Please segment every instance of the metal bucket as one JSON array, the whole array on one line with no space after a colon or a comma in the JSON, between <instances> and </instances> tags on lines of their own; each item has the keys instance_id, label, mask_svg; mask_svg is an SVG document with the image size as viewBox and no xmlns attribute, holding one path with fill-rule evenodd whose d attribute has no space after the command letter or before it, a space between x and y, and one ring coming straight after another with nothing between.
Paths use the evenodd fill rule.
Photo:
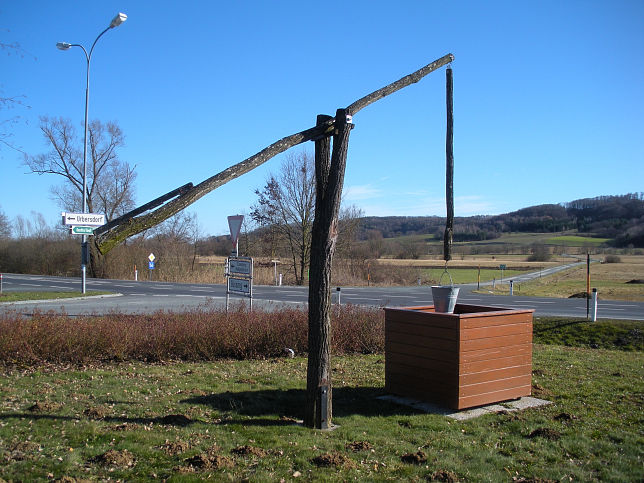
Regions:
<instances>
[{"instance_id":1,"label":"metal bucket","mask_svg":"<svg viewBox=\"0 0 644 483\"><path fill-rule=\"evenodd\" d=\"M460 287L448 286L431 286L435 312L448 313L453 313L454 311Z\"/></svg>"},{"instance_id":2,"label":"metal bucket","mask_svg":"<svg viewBox=\"0 0 644 483\"><path fill-rule=\"evenodd\" d=\"M453 313L454 311L460 287L454 287L452 277L446 270L441 276L439 283L440 284L445 273L447 273L450 279L450 285L442 285L432 286L432 296L434 303L434 308L435 312L446 313Z\"/></svg>"}]
</instances>

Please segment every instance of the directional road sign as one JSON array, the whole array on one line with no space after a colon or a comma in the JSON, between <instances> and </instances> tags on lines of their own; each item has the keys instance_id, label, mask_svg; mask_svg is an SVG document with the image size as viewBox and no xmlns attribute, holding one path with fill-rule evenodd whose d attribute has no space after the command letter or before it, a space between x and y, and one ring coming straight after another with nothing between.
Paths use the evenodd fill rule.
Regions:
<instances>
[{"instance_id":1,"label":"directional road sign","mask_svg":"<svg viewBox=\"0 0 644 483\"><path fill-rule=\"evenodd\" d=\"M238 293L248 295L251 293L251 285L252 283L250 279L234 278L230 277L228 280L228 292L234 293Z\"/></svg>"},{"instance_id":2,"label":"directional road sign","mask_svg":"<svg viewBox=\"0 0 644 483\"><path fill-rule=\"evenodd\" d=\"M253 260L249 257L229 257L229 273L234 274L241 275L252 276Z\"/></svg>"},{"instance_id":3,"label":"directional road sign","mask_svg":"<svg viewBox=\"0 0 644 483\"><path fill-rule=\"evenodd\" d=\"M62 212L62 224L65 225L93 226L100 226L105 224L105 214L83 213L72 213Z\"/></svg>"},{"instance_id":4,"label":"directional road sign","mask_svg":"<svg viewBox=\"0 0 644 483\"><path fill-rule=\"evenodd\" d=\"M71 234L82 235L93 235L95 227L89 226L71 226L70 228L70 232Z\"/></svg>"},{"instance_id":5,"label":"directional road sign","mask_svg":"<svg viewBox=\"0 0 644 483\"><path fill-rule=\"evenodd\" d=\"M149 270L151 270L155 269L155 262L153 261L149 261Z\"/></svg>"}]
</instances>

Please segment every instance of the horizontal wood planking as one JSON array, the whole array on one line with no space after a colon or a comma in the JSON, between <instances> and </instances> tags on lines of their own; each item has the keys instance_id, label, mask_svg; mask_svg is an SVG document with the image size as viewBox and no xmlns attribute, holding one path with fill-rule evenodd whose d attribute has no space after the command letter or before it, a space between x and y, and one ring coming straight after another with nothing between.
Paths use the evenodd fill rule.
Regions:
<instances>
[{"instance_id":1,"label":"horizontal wood planking","mask_svg":"<svg viewBox=\"0 0 644 483\"><path fill-rule=\"evenodd\" d=\"M491 347L472 351L462 352L458 353L458 359L461 364L484 361L497 359L514 355L531 355L532 351L532 345L528 343L524 343L513 346L495 347Z\"/></svg>"},{"instance_id":2,"label":"horizontal wood planking","mask_svg":"<svg viewBox=\"0 0 644 483\"><path fill-rule=\"evenodd\" d=\"M459 397L457 402L456 409L463 409L514 399L530 395L531 388L529 384L526 386L508 388L501 390L488 393L481 393L468 396Z\"/></svg>"},{"instance_id":3,"label":"horizontal wood planking","mask_svg":"<svg viewBox=\"0 0 644 483\"><path fill-rule=\"evenodd\" d=\"M488 359L471 362L460 362L460 374L468 374L510 367L521 366L531 366L532 362L531 354L527 354L520 355L511 355L511 356ZM524 350L528 353L528 348Z\"/></svg>"},{"instance_id":4,"label":"horizontal wood planking","mask_svg":"<svg viewBox=\"0 0 644 483\"><path fill-rule=\"evenodd\" d=\"M456 306L460 313L450 314L436 314L431 305L417 308L385 309L386 389L391 392L441 403L457 409L483 404L529 395L531 390L532 338L532 310L517 310L461 305Z\"/></svg>"},{"instance_id":5,"label":"horizontal wood planking","mask_svg":"<svg viewBox=\"0 0 644 483\"><path fill-rule=\"evenodd\" d=\"M403 365L415 368L417 370L430 371L434 371L452 375L458 377L458 367L453 358L447 360L437 357L435 353L427 354L427 357L420 357L416 355L396 352L389 352L386 356L386 363L392 367Z\"/></svg>"},{"instance_id":6,"label":"horizontal wood planking","mask_svg":"<svg viewBox=\"0 0 644 483\"><path fill-rule=\"evenodd\" d=\"M460 351L462 352L473 351L497 347L508 347L525 344L530 344L532 340L532 336L529 332L524 334L502 336L491 338L485 338L463 341L460 344Z\"/></svg>"},{"instance_id":7,"label":"horizontal wood planking","mask_svg":"<svg viewBox=\"0 0 644 483\"><path fill-rule=\"evenodd\" d=\"M391 330L386 332L386 337L388 337L391 342L407 345L411 347L420 347L429 349L450 350L457 351L459 346L457 339L450 340L446 339L420 336L416 335L412 336L403 332L401 332Z\"/></svg>"},{"instance_id":8,"label":"horizontal wood planking","mask_svg":"<svg viewBox=\"0 0 644 483\"><path fill-rule=\"evenodd\" d=\"M531 366L525 365L522 366L506 367L478 372L463 374L461 373L458 378L459 386L463 387L478 384L499 381L503 380L506 383L511 384L510 379L518 377L526 377L531 378Z\"/></svg>"}]
</instances>

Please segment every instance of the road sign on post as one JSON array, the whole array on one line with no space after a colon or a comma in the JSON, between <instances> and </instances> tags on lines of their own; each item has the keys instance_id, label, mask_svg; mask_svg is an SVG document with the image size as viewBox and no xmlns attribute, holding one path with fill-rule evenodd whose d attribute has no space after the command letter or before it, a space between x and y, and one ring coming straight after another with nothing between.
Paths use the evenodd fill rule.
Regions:
<instances>
[{"instance_id":1,"label":"road sign on post","mask_svg":"<svg viewBox=\"0 0 644 483\"><path fill-rule=\"evenodd\" d=\"M238 248L238 237L240 232L244 217L243 215L234 215L232 216L228 216L228 221L231 237L232 242L235 252L236 257L239 255Z\"/></svg>"},{"instance_id":2,"label":"road sign on post","mask_svg":"<svg viewBox=\"0 0 644 483\"><path fill-rule=\"evenodd\" d=\"M71 226L70 229L70 234L83 235L93 235L95 227L89 226Z\"/></svg>"},{"instance_id":3,"label":"road sign on post","mask_svg":"<svg viewBox=\"0 0 644 483\"><path fill-rule=\"evenodd\" d=\"M105 224L105 214L85 213L72 213L62 212L62 225L89 226L100 226Z\"/></svg>"},{"instance_id":4,"label":"road sign on post","mask_svg":"<svg viewBox=\"0 0 644 483\"><path fill-rule=\"evenodd\" d=\"M226 276L227 280L226 301L226 310L228 310L230 294L242 295L250 298L250 307L252 311L252 290L253 268L253 259L250 257L236 257L230 256L227 261L227 267Z\"/></svg>"}]
</instances>

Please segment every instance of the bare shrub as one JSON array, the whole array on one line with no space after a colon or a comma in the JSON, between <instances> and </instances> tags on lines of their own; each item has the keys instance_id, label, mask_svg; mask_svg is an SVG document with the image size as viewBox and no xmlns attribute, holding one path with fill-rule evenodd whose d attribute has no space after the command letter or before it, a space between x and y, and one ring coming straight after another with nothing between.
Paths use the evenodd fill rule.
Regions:
<instances>
[{"instance_id":1,"label":"bare shrub","mask_svg":"<svg viewBox=\"0 0 644 483\"><path fill-rule=\"evenodd\" d=\"M305 310L286 308L269 312L258 310L249 313L241 308L227 313L223 310L205 308L186 313L170 313L161 311L150 315L138 315L112 314L100 317L90 316L71 318L51 313L36 313L29 319L22 318L18 313L0 315L0 364L25 364L104 361L139 360L148 361L177 360L212 360L222 358L248 359L283 356L285 346L300 354L307 352L308 316ZM348 305L334 308L332 322L333 329L331 345L334 354L381 352L384 348L384 315L382 310Z\"/></svg>"},{"instance_id":2,"label":"bare shrub","mask_svg":"<svg viewBox=\"0 0 644 483\"><path fill-rule=\"evenodd\" d=\"M621 258L617 255L609 254L611 255L606 255L604 259L604 263L621 263Z\"/></svg>"}]
</instances>

